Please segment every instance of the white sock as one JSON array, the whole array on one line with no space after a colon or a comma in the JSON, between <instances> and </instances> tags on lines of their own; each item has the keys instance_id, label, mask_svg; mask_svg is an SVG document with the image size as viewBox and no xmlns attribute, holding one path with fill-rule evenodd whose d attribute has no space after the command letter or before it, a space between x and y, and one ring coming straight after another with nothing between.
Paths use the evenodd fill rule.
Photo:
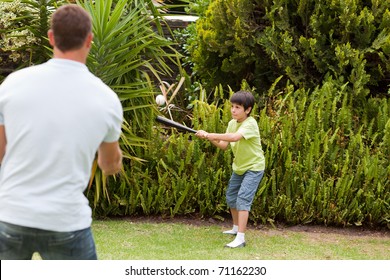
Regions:
<instances>
[{"instance_id":1,"label":"white sock","mask_svg":"<svg viewBox=\"0 0 390 280\"><path fill-rule=\"evenodd\" d=\"M233 241L226 245L228 247L233 248L245 246L245 233L238 232L236 237Z\"/></svg>"},{"instance_id":2,"label":"white sock","mask_svg":"<svg viewBox=\"0 0 390 280\"><path fill-rule=\"evenodd\" d=\"M245 233L239 232L238 231L235 239L235 240L239 241L241 243L245 242Z\"/></svg>"}]
</instances>

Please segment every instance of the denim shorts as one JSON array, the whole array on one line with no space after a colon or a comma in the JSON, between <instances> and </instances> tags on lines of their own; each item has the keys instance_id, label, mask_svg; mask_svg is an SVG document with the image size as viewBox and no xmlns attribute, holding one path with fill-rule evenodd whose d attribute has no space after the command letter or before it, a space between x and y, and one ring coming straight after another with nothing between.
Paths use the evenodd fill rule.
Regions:
<instances>
[{"instance_id":1,"label":"denim shorts","mask_svg":"<svg viewBox=\"0 0 390 280\"><path fill-rule=\"evenodd\" d=\"M233 172L233 173L229 181L229 184L226 193L226 201L229 208L234 208L238 210L250 211L253 200L256 193L261 180L264 174L264 170L260 171L246 171L243 175L239 175Z\"/></svg>"},{"instance_id":2,"label":"denim shorts","mask_svg":"<svg viewBox=\"0 0 390 280\"><path fill-rule=\"evenodd\" d=\"M97 256L95 247L95 243L92 235L91 228L70 232L60 232L50 231L26 227L0 222L0 260L28 260L32 258L33 253L38 252L43 259L52 260L96 260Z\"/></svg>"}]
</instances>

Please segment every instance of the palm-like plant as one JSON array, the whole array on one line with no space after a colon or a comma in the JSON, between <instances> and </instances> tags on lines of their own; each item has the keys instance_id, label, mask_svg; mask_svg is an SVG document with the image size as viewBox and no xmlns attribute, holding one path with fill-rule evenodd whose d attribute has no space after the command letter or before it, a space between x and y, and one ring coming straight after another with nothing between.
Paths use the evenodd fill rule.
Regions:
<instances>
[{"instance_id":1,"label":"palm-like plant","mask_svg":"<svg viewBox=\"0 0 390 280\"><path fill-rule=\"evenodd\" d=\"M132 160L141 160L136 155L136 149L145 145L150 137L155 115L154 94L156 87L152 81L160 82L159 75L170 75L171 71L166 62L167 60L178 61L176 51L171 47L172 43L162 36L162 30L160 8L155 6L152 0L81 0L77 1L55 0L20 0L21 4L25 6L28 12L17 20L29 23L19 28L28 28L39 40L41 44L25 46L31 50L31 64L38 64L50 58L51 53L46 36L50 17L57 7L67 3L75 3L83 7L90 13L93 22L94 42L87 63L90 70L99 77L115 91L121 99L125 114L121 144L125 157L124 171L119 181L121 186L126 186L128 182L126 170ZM93 175L90 184L95 183L94 200L96 205L103 196L108 198L107 180L97 168L95 163ZM0 3L5 2L13 2L13 0L0 0ZM154 32L152 25L156 27Z\"/></svg>"},{"instance_id":2,"label":"palm-like plant","mask_svg":"<svg viewBox=\"0 0 390 280\"><path fill-rule=\"evenodd\" d=\"M140 160L134 153L134 147L145 145L150 135L155 113L154 98L155 87L152 80L160 81L159 74L169 74L170 70L165 59L174 59L176 55L175 51L170 47L171 43L152 29L152 21L158 20L159 16L158 10L154 8L152 0L95 0L85 0L76 2L83 7L90 13L93 22L94 42L87 63L90 70L99 77L115 91L121 100L124 109L125 117L121 142L125 160L124 169L120 180L125 180L125 184L119 185L127 185L128 180L126 176L127 160ZM108 200L107 180L96 167L93 173L95 186L94 199L96 206L102 195Z\"/></svg>"}]
</instances>

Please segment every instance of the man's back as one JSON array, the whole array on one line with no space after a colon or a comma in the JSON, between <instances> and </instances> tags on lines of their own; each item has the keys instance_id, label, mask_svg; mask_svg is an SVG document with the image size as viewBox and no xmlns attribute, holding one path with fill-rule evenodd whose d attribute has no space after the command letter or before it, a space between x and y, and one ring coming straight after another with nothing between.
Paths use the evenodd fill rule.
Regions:
<instances>
[{"instance_id":1,"label":"man's back","mask_svg":"<svg viewBox=\"0 0 390 280\"><path fill-rule=\"evenodd\" d=\"M89 178L92 163L99 145L103 142L114 142L119 138L122 109L118 98L106 85L90 73L84 64L66 59L53 59L45 64L28 68L13 74L2 85L0 95L0 115L2 111L7 138L7 145L0 175L0 220L29 227L58 231L70 231L89 227L91 222L91 211L87 200L83 194Z\"/></svg>"}]
</instances>

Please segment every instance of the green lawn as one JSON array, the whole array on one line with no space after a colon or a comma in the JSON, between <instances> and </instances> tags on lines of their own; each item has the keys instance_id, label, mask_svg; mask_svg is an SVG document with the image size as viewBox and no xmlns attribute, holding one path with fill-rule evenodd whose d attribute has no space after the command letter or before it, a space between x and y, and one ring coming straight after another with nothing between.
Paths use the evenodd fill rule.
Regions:
<instances>
[{"instance_id":1,"label":"green lawn","mask_svg":"<svg viewBox=\"0 0 390 280\"><path fill-rule=\"evenodd\" d=\"M203 223L202 225L196 225L179 222L175 223L169 222L157 223L147 220L143 222L138 219L134 221L130 220L114 220L94 221L92 227L94 234L99 259L104 260L233 260L237 259L244 260L390 260L390 231L373 232L369 231L360 232L334 229L330 230L325 228L316 231L312 230L304 230L279 229L267 228L257 229L253 227L249 228L246 234L247 247L235 249L224 248L224 245L233 240L232 236L223 235L221 231L226 229L226 223L222 224Z\"/></svg>"}]
</instances>

